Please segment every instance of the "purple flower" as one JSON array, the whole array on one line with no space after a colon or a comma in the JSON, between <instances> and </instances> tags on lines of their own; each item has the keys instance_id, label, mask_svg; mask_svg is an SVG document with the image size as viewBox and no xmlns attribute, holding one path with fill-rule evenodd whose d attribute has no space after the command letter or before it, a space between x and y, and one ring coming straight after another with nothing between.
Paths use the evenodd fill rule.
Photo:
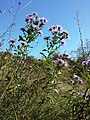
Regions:
<instances>
[{"instance_id":1,"label":"purple flower","mask_svg":"<svg viewBox=\"0 0 90 120\"><path fill-rule=\"evenodd\" d=\"M58 57L63 57L63 54L58 54Z\"/></svg>"},{"instance_id":2,"label":"purple flower","mask_svg":"<svg viewBox=\"0 0 90 120\"><path fill-rule=\"evenodd\" d=\"M32 21L36 19L32 17L30 17L30 18L28 19Z\"/></svg>"},{"instance_id":3,"label":"purple flower","mask_svg":"<svg viewBox=\"0 0 90 120\"><path fill-rule=\"evenodd\" d=\"M23 45L27 45L27 42L25 41L20 40L21 44Z\"/></svg>"},{"instance_id":4,"label":"purple flower","mask_svg":"<svg viewBox=\"0 0 90 120\"><path fill-rule=\"evenodd\" d=\"M63 29L62 26L58 25L56 25L57 29L60 31Z\"/></svg>"},{"instance_id":5,"label":"purple flower","mask_svg":"<svg viewBox=\"0 0 90 120\"><path fill-rule=\"evenodd\" d=\"M62 57L69 59L70 59L71 56L67 53L66 53L62 55L64 56Z\"/></svg>"},{"instance_id":6,"label":"purple flower","mask_svg":"<svg viewBox=\"0 0 90 120\"><path fill-rule=\"evenodd\" d=\"M66 30L63 30L63 32L67 37L68 33Z\"/></svg>"},{"instance_id":7,"label":"purple flower","mask_svg":"<svg viewBox=\"0 0 90 120\"><path fill-rule=\"evenodd\" d=\"M43 34L41 30L39 30L38 33L41 37Z\"/></svg>"},{"instance_id":8,"label":"purple flower","mask_svg":"<svg viewBox=\"0 0 90 120\"><path fill-rule=\"evenodd\" d=\"M22 64L25 64L25 61L23 59Z\"/></svg>"},{"instance_id":9,"label":"purple flower","mask_svg":"<svg viewBox=\"0 0 90 120\"><path fill-rule=\"evenodd\" d=\"M90 64L90 59L86 61L86 65L89 66Z\"/></svg>"},{"instance_id":10,"label":"purple flower","mask_svg":"<svg viewBox=\"0 0 90 120\"><path fill-rule=\"evenodd\" d=\"M64 67L68 67L68 64L65 60L64 65Z\"/></svg>"},{"instance_id":11,"label":"purple flower","mask_svg":"<svg viewBox=\"0 0 90 120\"><path fill-rule=\"evenodd\" d=\"M48 20L46 18L42 17L43 21L44 22L48 22Z\"/></svg>"},{"instance_id":12,"label":"purple flower","mask_svg":"<svg viewBox=\"0 0 90 120\"><path fill-rule=\"evenodd\" d=\"M32 14L28 14L27 17L29 20L32 16Z\"/></svg>"},{"instance_id":13,"label":"purple flower","mask_svg":"<svg viewBox=\"0 0 90 120\"><path fill-rule=\"evenodd\" d=\"M39 21L44 24L45 22L49 22L48 21L46 18L42 17L43 18L39 18Z\"/></svg>"},{"instance_id":14,"label":"purple flower","mask_svg":"<svg viewBox=\"0 0 90 120\"><path fill-rule=\"evenodd\" d=\"M90 59L86 60L88 61L84 61L83 60L82 65L85 65L89 66L90 64Z\"/></svg>"},{"instance_id":15,"label":"purple flower","mask_svg":"<svg viewBox=\"0 0 90 120\"><path fill-rule=\"evenodd\" d=\"M32 12L34 13L30 14L36 16L37 14L37 12Z\"/></svg>"},{"instance_id":16,"label":"purple flower","mask_svg":"<svg viewBox=\"0 0 90 120\"><path fill-rule=\"evenodd\" d=\"M52 31L54 29L51 27L47 29L50 31Z\"/></svg>"},{"instance_id":17,"label":"purple flower","mask_svg":"<svg viewBox=\"0 0 90 120\"><path fill-rule=\"evenodd\" d=\"M52 26L53 29L57 28L55 27L57 26Z\"/></svg>"},{"instance_id":18,"label":"purple flower","mask_svg":"<svg viewBox=\"0 0 90 120\"><path fill-rule=\"evenodd\" d=\"M56 27L57 26L52 26L47 29L52 32L52 29L53 31Z\"/></svg>"},{"instance_id":19,"label":"purple flower","mask_svg":"<svg viewBox=\"0 0 90 120\"><path fill-rule=\"evenodd\" d=\"M82 84L84 83L82 79L77 75L74 74L73 77L74 78L79 82Z\"/></svg>"},{"instance_id":20,"label":"purple flower","mask_svg":"<svg viewBox=\"0 0 90 120\"><path fill-rule=\"evenodd\" d=\"M84 95L84 93L76 92L77 95L83 97Z\"/></svg>"},{"instance_id":21,"label":"purple flower","mask_svg":"<svg viewBox=\"0 0 90 120\"><path fill-rule=\"evenodd\" d=\"M33 28L38 31L41 30L39 29L41 28L36 25L34 25Z\"/></svg>"},{"instance_id":22,"label":"purple flower","mask_svg":"<svg viewBox=\"0 0 90 120\"><path fill-rule=\"evenodd\" d=\"M64 64L64 60L60 59L58 59L56 60L54 61L60 64Z\"/></svg>"},{"instance_id":23,"label":"purple flower","mask_svg":"<svg viewBox=\"0 0 90 120\"><path fill-rule=\"evenodd\" d=\"M59 42L61 42L61 45L65 46L66 44L66 42L64 40Z\"/></svg>"},{"instance_id":24,"label":"purple flower","mask_svg":"<svg viewBox=\"0 0 90 120\"><path fill-rule=\"evenodd\" d=\"M68 32L65 30L63 30L63 34L64 34L66 38L70 39Z\"/></svg>"},{"instance_id":25,"label":"purple flower","mask_svg":"<svg viewBox=\"0 0 90 120\"><path fill-rule=\"evenodd\" d=\"M12 43L16 42L16 39L11 38L10 37L9 42L13 42Z\"/></svg>"},{"instance_id":26,"label":"purple flower","mask_svg":"<svg viewBox=\"0 0 90 120\"><path fill-rule=\"evenodd\" d=\"M86 61L84 61L83 60L82 65L86 65Z\"/></svg>"},{"instance_id":27,"label":"purple flower","mask_svg":"<svg viewBox=\"0 0 90 120\"><path fill-rule=\"evenodd\" d=\"M54 35L56 35L58 32L58 30L53 30L52 33Z\"/></svg>"},{"instance_id":28,"label":"purple flower","mask_svg":"<svg viewBox=\"0 0 90 120\"><path fill-rule=\"evenodd\" d=\"M31 20L32 21L36 19L32 16L34 15L35 17L36 13L34 12L32 13L27 15L27 17L25 21L28 22Z\"/></svg>"}]
</instances>

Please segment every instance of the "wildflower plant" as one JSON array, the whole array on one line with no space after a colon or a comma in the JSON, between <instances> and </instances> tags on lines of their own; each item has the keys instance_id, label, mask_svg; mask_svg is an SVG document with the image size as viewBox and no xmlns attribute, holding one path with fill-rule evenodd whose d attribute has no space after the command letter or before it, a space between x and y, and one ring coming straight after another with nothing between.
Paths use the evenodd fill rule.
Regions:
<instances>
[{"instance_id":1,"label":"wildflower plant","mask_svg":"<svg viewBox=\"0 0 90 120\"><path fill-rule=\"evenodd\" d=\"M0 82L2 86L3 84L2 80L7 82L5 86L0 94L0 118L3 119L28 119L32 120L35 119L45 120L50 119L48 120L55 119L62 119L66 120L67 118L71 120L71 119L76 120L90 120L90 59L82 61L82 64L78 63L76 67L75 65L77 62L73 62L72 68L69 64L68 66L68 60L70 60L70 55L67 53L56 53L59 48L65 45L66 45L66 40L69 39L69 35L67 31L63 30L62 26L58 25L53 26L49 27L48 31L51 33L51 36L45 36L44 38L46 47L40 53L44 58L45 59L41 61L34 59L28 59L28 54L29 56L30 50L34 48L33 47L31 43L36 42L38 45L37 37L43 35L42 29L48 20L44 17L40 18L36 12L27 15L25 20L26 24L26 26L21 28L23 35L19 35L19 36L18 40L11 38L9 40L10 47L9 49L11 52L14 48L15 54L18 56L3 55L3 58L0 64L1 69L0 70ZM17 40L19 44L16 47L16 45ZM7 62L4 64L1 63L5 61ZM63 85L67 85L66 87ZM0 59L1 61L1 56Z\"/></svg>"},{"instance_id":2,"label":"wildflower plant","mask_svg":"<svg viewBox=\"0 0 90 120\"><path fill-rule=\"evenodd\" d=\"M81 76L85 79L87 84L87 88L90 89L90 59L89 59L85 61L82 61L82 65L85 71L84 73L81 73Z\"/></svg>"},{"instance_id":3,"label":"wildflower plant","mask_svg":"<svg viewBox=\"0 0 90 120\"><path fill-rule=\"evenodd\" d=\"M46 66L47 65L48 76L47 85L45 86L50 86L54 80L55 83L57 83L57 79L56 81L58 75L60 74L58 73L62 73L60 71L62 67L68 67L67 61L64 59L66 59L70 56L66 54L62 54L64 55L62 57L58 56L57 55L57 59L53 60L54 59L51 59L54 53L62 46L66 44L65 41L67 39L69 39L69 35L67 31L63 30L62 26L58 25L54 25L56 26L51 26L48 30L51 34L51 36L48 36L44 37L44 39L46 43L46 48L42 50L43 51L39 53L44 57L45 61L43 62Z\"/></svg>"},{"instance_id":4,"label":"wildflower plant","mask_svg":"<svg viewBox=\"0 0 90 120\"><path fill-rule=\"evenodd\" d=\"M9 42L9 51L13 51L11 50L17 47L15 45L16 39L12 38L11 38L10 37L8 44Z\"/></svg>"},{"instance_id":5,"label":"wildflower plant","mask_svg":"<svg viewBox=\"0 0 90 120\"><path fill-rule=\"evenodd\" d=\"M83 119L89 120L90 118L90 113L89 115L90 107L90 61L89 59L82 61L82 58L81 60L79 59L80 60L79 62L77 61L75 66L71 69L73 69L73 73L72 86L72 90L71 88L69 95L68 93L68 97L69 105L71 106L70 110L71 108L71 113L73 117L73 119L81 119L85 120Z\"/></svg>"},{"instance_id":6,"label":"wildflower plant","mask_svg":"<svg viewBox=\"0 0 90 120\"><path fill-rule=\"evenodd\" d=\"M44 51L40 53L46 58L48 58L54 53L62 46L66 44L65 41L65 39L69 39L69 35L67 31L63 30L63 28L59 25L54 25L56 26L51 26L48 30L50 33L51 31L51 36L48 36L44 37L44 39L46 43L46 49L41 50ZM47 56L43 53L44 52L48 53L47 54Z\"/></svg>"},{"instance_id":7,"label":"wildflower plant","mask_svg":"<svg viewBox=\"0 0 90 120\"><path fill-rule=\"evenodd\" d=\"M17 46L17 50L15 50L16 52L16 54L21 55L22 55L22 57L26 58L29 53L31 48L33 48L33 46L31 46L32 41L33 42L37 42L38 44L37 39L37 37L40 36L44 35L43 34L42 30L45 24L48 20L45 18L44 17L40 18L39 17L36 12L34 12L32 13L27 15L25 20L26 24L26 26L22 28L21 29L22 33L23 31L23 36L19 35L19 37L18 41L19 41L21 45L19 45Z\"/></svg>"}]
</instances>

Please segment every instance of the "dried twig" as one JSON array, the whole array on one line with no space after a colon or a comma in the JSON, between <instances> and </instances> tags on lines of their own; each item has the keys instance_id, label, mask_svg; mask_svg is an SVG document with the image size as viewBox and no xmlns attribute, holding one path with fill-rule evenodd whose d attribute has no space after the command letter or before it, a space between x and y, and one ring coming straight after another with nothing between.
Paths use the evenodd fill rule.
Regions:
<instances>
[{"instance_id":1,"label":"dried twig","mask_svg":"<svg viewBox=\"0 0 90 120\"><path fill-rule=\"evenodd\" d=\"M17 14L19 10L20 6L20 2L19 5L15 14L11 24L8 28L0 37L1 39L12 27L16 24L14 22Z\"/></svg>"},{"instance_id":2,"label":"dried twig","mask_svg":"<svg viewBox=\"0 0 90 120\"><path fill-rule=\"evenodd\" d=\"M85 54L83 41L81 28L79 17L79 11L76 11L76 19L74 16L73 18L77 21L79 33L80 35L80 39L82 52L83 57L85 60Z\"/></svg>"}]
</instances>

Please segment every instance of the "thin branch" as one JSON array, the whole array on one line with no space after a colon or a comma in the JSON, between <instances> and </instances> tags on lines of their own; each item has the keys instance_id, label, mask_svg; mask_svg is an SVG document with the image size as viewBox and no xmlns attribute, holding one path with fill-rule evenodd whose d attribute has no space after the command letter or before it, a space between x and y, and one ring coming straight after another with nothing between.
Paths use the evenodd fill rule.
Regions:
<instances>
[{"instance_id":1,"label":"thin branch","mask_svg":"<svg viewBox=\"0 0 90 120\"><path fill-rule=\"evenodd\" d=\"M3 99L6 93L6 92L8 89L12 81L13 80L10 80L7 86L2 94L0 98L0 101Z\"/></svg>"},{"instance_id":2,"label":"thin branch","mask_svg":"<svg viewBox=\"0 0 90 120\"><path fill-rule=\"evenodd\" d=\"M20 6L20 3L15 14L13 20L11 24L8 28L0 37L1 39L12 27L16 24L14 22L17 14L19 10Z\"/></svg>"},{"instance_id":3,"label":"thin branch","mask_svg":"<svg viewBox=\"0 0 90 120\"><path fill-rule=\"evenodd\" d=\"M74 12L76 13L76 19L74 16L73 18L77 21L79 33L80 35L80 40L81 44L82 54L85 60L85 55L83 42L82 33L80 24L79 15L79 11Z\"/></svg>"}]
</instances>

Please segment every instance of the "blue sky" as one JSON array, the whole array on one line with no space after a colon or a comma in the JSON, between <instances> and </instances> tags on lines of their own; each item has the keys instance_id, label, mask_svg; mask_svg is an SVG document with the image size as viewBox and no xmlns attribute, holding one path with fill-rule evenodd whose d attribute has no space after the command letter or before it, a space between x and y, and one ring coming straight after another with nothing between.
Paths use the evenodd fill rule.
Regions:
<instances>
[{"instance_id":1,"label":"blue sky","mask_svg":"<svg viewBox=\"0 0 90 120\"><path fill-rule=\"evenodd\" d=\"M18 2L21 2L21 5L15 20L16 25L15 26L12 30L10 38L11 37L18 39L18 35L21 34L22 34L20 30L21 27L24 27L25 23L25 19L26 15L32 12L37 12L39 16L40 17L44 17L48 19L49 20L48 24L47 22L43 31L44 35L43 37L39 38L39 43L37 47L30 53L36 57L38 57L39 53L42 49L44 45L45 44L43 39L42 38L48 34L47 28L51 26L52 25L60 25L66 30L69 32L70 40L67 40L66 42L66 46L62 47L61 50L64 51L70 52L72 50L76 50L76 48L78 48L80 44L78 28L77 23L74 19L75 18L72 18L76 16L75 11L80 11L80 13L79 17L82 29L83 40L88 39L86 38L90 39L90 32L89 34L90 28L90 23L89 25L90 19L89 13L90 9L90 0L53 0L16 0L1 0L0 3L0 10L4 13L0 13L0 35L6 30L11 23L13 16L13 15L17 9L18 6ZM7 41L3 49L3 50L8 46ZM4 38L7 40L9 37L10 36Z\"/></svg>"}]
</instances>

